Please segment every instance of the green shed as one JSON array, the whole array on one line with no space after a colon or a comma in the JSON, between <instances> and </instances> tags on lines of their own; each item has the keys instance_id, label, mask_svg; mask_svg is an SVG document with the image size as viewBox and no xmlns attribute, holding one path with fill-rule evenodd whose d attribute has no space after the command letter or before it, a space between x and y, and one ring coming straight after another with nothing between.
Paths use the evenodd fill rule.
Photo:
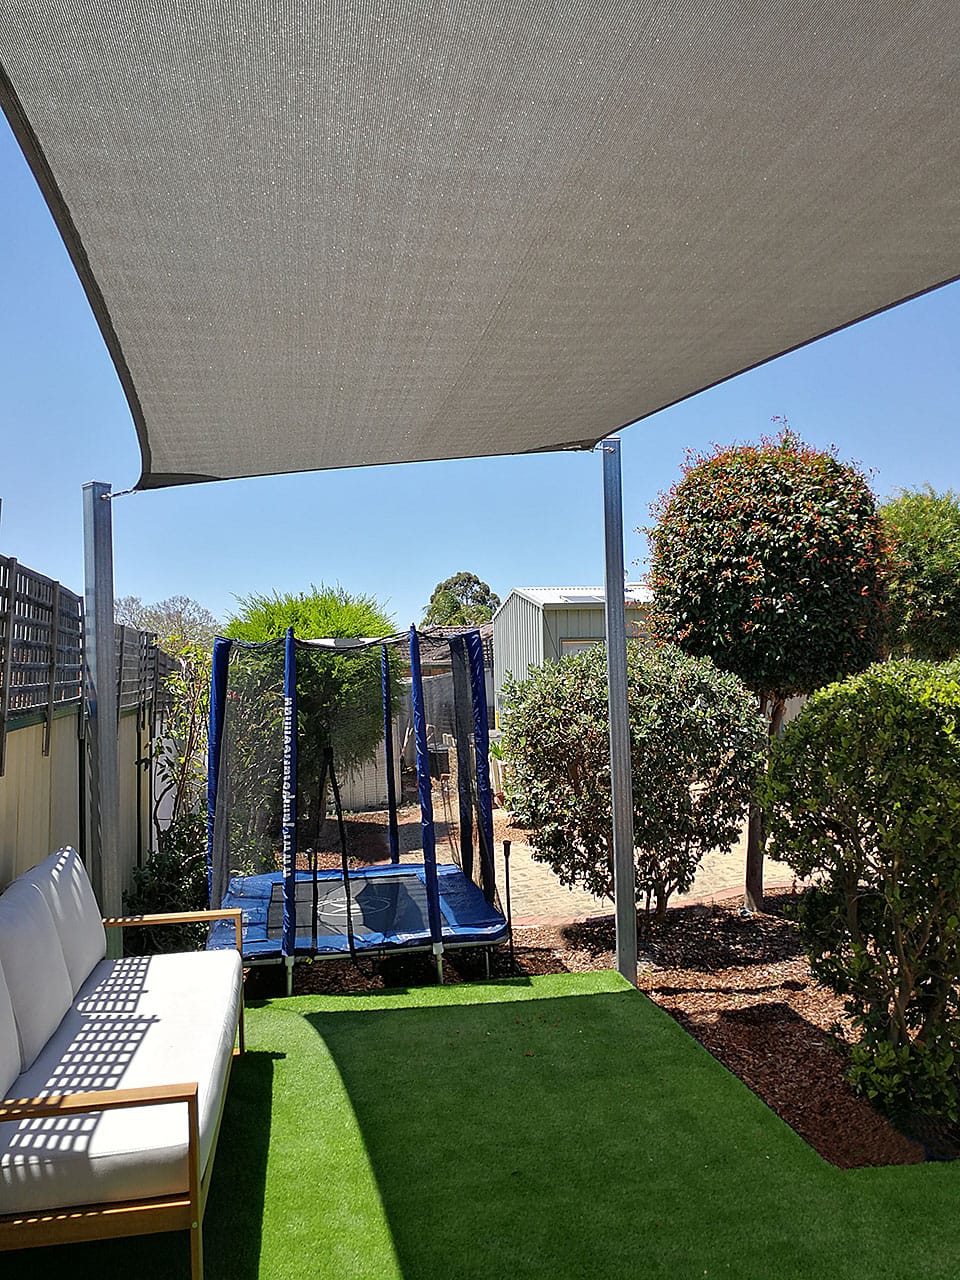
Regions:
<instances>
[{"instance_id":1,"label":"green shed","mask_svg":"<svg viewBox=\"0 0 960 1280\"><path fill-rule=\"evenodd\" d=\"M512 589L493 617L494 696L498 728L503 685L507 675L523 676L531 665L538 666L601 641L605 636L604 591L602 587L520 587ZM627 635L639 638L646 634L646 617L650 599L650 592L638 583L626 583L625 588Z\"/></svg>"}]
</instances>

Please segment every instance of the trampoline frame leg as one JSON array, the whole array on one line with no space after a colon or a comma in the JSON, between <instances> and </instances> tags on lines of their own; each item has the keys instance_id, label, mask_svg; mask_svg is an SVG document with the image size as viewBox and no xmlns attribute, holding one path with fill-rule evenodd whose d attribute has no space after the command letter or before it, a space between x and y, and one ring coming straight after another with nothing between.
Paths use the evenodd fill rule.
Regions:
<instances>
[{"instance_id":1,"label":"trampoline frame leg","mask_svg":"<svg viewBox=\"0 0 960 1280\"><path fill-rule=\"evenodd\" d=\"M442 942L434 942L433 949L436 959L438 981L440 985L444 985L443 956L443 946Z\"/></svg>"},{"instance_id":2,"label":"trampoline frame leg","mask_svg":"<svg viewBox=\"0 0 960 1280\"><path fill-rule=\"evenodd\" d=\"M284 964L286 972L286 994L288 997L293 995L293 976L294 956L284 956Z\"/></svg>"}]
</instances>

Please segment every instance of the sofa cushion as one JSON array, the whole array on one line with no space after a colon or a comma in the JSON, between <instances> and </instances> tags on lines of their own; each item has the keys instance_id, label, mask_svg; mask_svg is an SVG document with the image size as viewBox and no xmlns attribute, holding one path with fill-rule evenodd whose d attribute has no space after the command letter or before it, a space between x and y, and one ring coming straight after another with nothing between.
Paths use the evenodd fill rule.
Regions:
<instances>
[{"instance_id":1,"label":"sofa cushion","mask_svg":"<svg viewBox=\"0 0 960 1280\"><path fill-rule=\"evenodd\" d=\"M53 1033L71 1004L73 993L67 968L54 920L46 901L35 885L20 877L0 897L0 967L3 971L12 1003L17 1028L22 1069L28 1069Z\"/></svg>"},{"instance_id":2,"label":"sofa cushion","mask_svg":"<svg viewBox=\"0 0 960 1280\"><path fill-rule=\"evenodd\" d=\"M98 904L85 868L75 850L66 846L20 878L36 885L43 895L53 915L71 982L72 994L76 993L98 962L104 958L106 949L105 933Z\"/></svg>"},{"instance_id":3,"label":"sofa cushion","mask_svg":"<svg viewBox=\"0 0 960 1280\"><path fill-rule=\"evenodd\" d=\"M226 950L101 961L84 985L68 1015L31 1068L14 1084L18 1096L43 1096L68 1092L198 1082L201 1170L206 1167L213 1144L226 1077L230 1065L240 1000L242 975L239 953ZM187 1108L181 1103L0 1125L0 1212L15 1212L163 1195L187 1190Z\"/></svg>"},{"instance_id":4,"label":"sofa cushion","mask_svg":"<svg viewBox=\"0 0 960 1280\"><path fill-rule=\"evenodd\" d=\"M18 1035L11 1000L2 969L0 969L0 1099L10 1097L10 1087L21 1071L21 1062Z\"/></svg>"}]
</instances>

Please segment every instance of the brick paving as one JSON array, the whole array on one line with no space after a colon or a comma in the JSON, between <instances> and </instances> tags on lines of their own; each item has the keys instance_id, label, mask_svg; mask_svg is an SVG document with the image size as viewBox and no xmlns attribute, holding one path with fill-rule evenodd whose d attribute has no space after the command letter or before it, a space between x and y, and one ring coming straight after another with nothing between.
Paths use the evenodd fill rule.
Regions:
<instances>
[{"instance_id":1,"label":"brick paving","mask_svg":"<svg viewBox=\"0 0 960 1280\"><path fill-rule=\"evenodd\" d=\"M550 868L534 860L529 845L513 840L511 847L510 868L511 903L514 924L518 926L556 925L612 914L613 906L609 900L598 898L580 889L570 889L562 886ZM734 899L742 895L746 846L746 830L729 852L716 850L704 856L690 893L672 896L671 905L707 904ZM785 866L767 859L764 865L764 884L766 888L790 887L794 880L793 872ZM505 907L505 882L502 844L496 847L497 879L502 901Z\"/></svg>"}]
</instances>

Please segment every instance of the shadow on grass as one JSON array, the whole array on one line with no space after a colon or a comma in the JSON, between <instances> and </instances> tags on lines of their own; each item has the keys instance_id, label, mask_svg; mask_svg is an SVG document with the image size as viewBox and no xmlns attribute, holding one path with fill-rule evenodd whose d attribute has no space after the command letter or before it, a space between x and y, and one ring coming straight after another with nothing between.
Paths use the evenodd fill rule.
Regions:
<instances>
[{"instance_id":1,"label":"shadow on grass","mask_svg":"<svg viewBox=\"0 0 960 1280\"><path fill-rule=\"evenodd\" d=\"M269 1052L249 1051L235 1061L230 1083L204 1222L205 1280L255 1280L261 1273L259 1268L268 1155L270 1143L274 1062L285 1055Z\"/></svg>"},{"instance_id":2,"label":"shadow on grass","mask_svg":"<svg viewBox=\"0 0 960 1280\"><path fill-rule=\"evenodd\" d=\"M960 1273L960 1244L934 1224L952 1202L955 1184L909 1181L924 1170L886 1169L849 1174L828 1165L661 1010L630 990L529 998L474 1004L431 1001L430 1007L325 1009L305 1014L335 1063L358 1124L405 1278L584 1277L735 1275L744 1280L817 1276L821 1280L862 1275L952 1277ZM781 1012L749 1015L776 1021Z\"/></svg>"},{"instance_id":3,"label":"shadow on grass","mask_svg":"<svg viewBox=\"0 0 960 1280\"><path fill-rule=\"evenodd\" d=\"M205 1280L255 1280L259 1275L260 1244L269 1139L274 1054L251 1052L234 1061L204 1221ZM167 1233L11 1252L0 1254L0 1275L12 1277L70 1276L70 1280L103 1280L110 1277L147 1277L151 1280L182 1280L190 1275L189 1239L186 1232Z\"/></svg>"},{"instance_id":4,"label":"shadow on grass","mask_svg":"<svg viewBox=\"0 0 960 1280\"><path fill-rule=\"evenodd\" d=\"M857 1095L844 1077L848 1061L844 1048L829 1032L805 1018L784 1001L762 1001L746 1006L711 1010L709 1015L680 1014L677 1019L721 1061L739 1075L745 1075L758 1095L827 1160L843 1169L921 1163L924 1158L924 1137L906 1134L907 1125L890 1122L864 1098ZM748 994L743 988L728 993L733 1000Z\"/></svg>"},{"instance_id":5,"label":"shadow on grass","mask_svg":"<svg viewBox=\"0 0 960 1280\"><path fill-rule=\"evenodd\" d=\"M759 1196L757 1220L779 1220L800 1171L816 1166L816 1157L670 1020L633 991L616 991L530 1001L308 1014L336 1063L361 1130L405 1276L589 1276L597 1279L638 1273L661 1255L665 1274L703 1274L692 1269L690 1207L708 1227L712 1208L722 1238L745 1193ZM730 1263L742 1253L739 1231L710 1246ZM759 1271L737 1270L737 1275L776 1275L777 1247ZM740 1135L731 1151L730 1128Z\"/></svg>"}]
</instances>

